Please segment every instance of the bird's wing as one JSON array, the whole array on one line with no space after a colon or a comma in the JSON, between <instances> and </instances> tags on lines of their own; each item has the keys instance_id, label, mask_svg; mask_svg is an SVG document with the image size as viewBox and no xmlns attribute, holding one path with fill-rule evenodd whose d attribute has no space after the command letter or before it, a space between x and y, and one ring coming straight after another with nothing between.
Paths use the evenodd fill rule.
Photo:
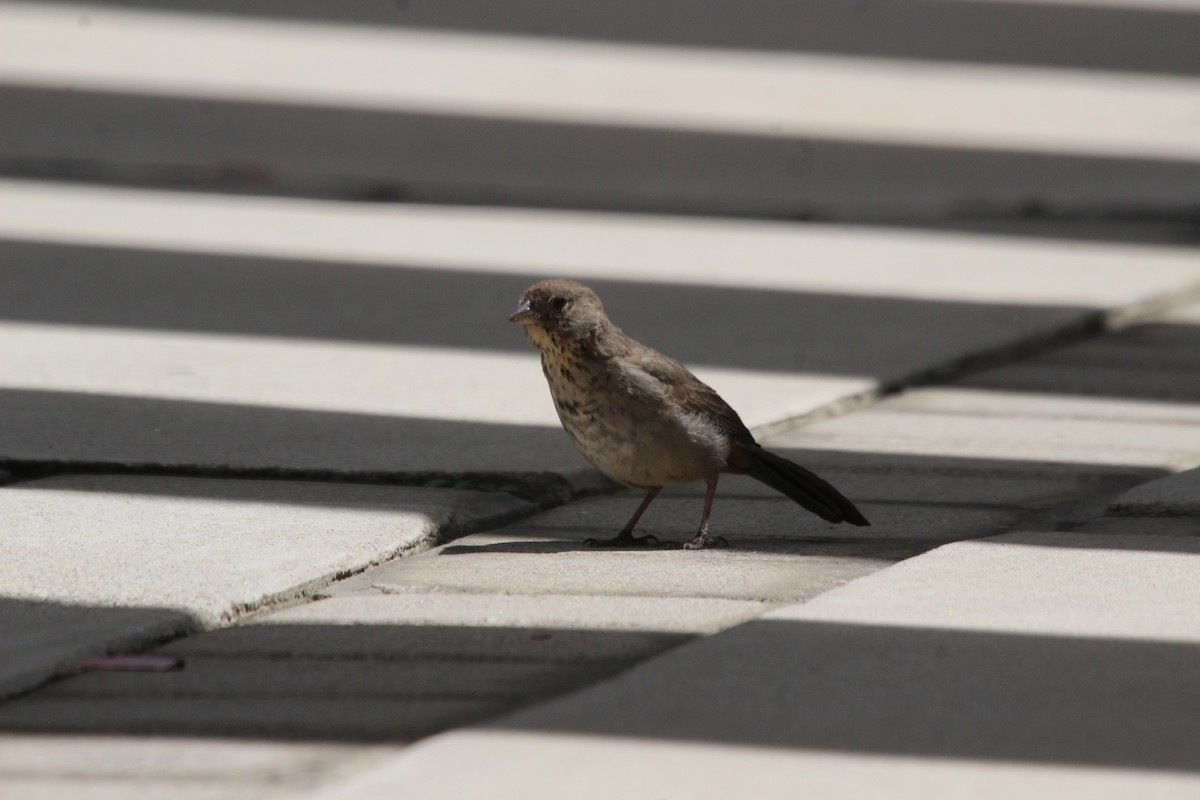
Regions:
<instances>
[{"instance_id":1,"label":"bird's wing","mask_svg":"<svg viewBox=\"0 0 1200 800\"><path fill-rule=\"evenodd\" d=\"M734 439L749 444L754 444L754 438L735 410L724 401L716 391L701 381L681 364L649 348L645 348L636 355L634 361L638 369L657 381L663 389L664 395L672 400L683 413L699 415L710 419L723 431Z\"/></svg>"}]
</instances>

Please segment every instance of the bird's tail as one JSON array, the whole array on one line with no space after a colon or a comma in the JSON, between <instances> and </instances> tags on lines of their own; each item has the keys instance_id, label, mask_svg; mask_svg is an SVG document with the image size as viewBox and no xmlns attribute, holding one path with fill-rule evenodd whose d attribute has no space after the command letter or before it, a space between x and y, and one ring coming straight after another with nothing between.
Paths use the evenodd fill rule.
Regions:
<instances>
[{"instance_id":1,"label":"bird's tail","mask_svg":"<svg viewBox=\"0 0 1200 800\"><path fill-rule=\"evenodd\" d=\"M746 474L779 491L813 513L828 521L838 523L845 522L859 526L870 526L869 522L853 504L830 484L812 472L784 458L759 447L751 447L744 451L750 458L750 464Z\"/></svg>"}]
</instances>

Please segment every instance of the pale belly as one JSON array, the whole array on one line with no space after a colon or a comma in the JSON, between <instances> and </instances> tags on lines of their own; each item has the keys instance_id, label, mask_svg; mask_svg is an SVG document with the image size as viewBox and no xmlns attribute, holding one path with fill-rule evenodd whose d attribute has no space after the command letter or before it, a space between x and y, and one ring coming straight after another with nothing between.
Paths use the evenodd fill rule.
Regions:
<instances>
[{"instance_id":1,"label":"pale belly","mask_svg":"<svg viewBox=\"0 0 1200 800\"><path fill-rule=\"evenodd\" d=\"M644 488L714 479L722 467L726 453L714 444L708 444L703 431L697 437L694 420L680 419L651 407L640 407L626 399L626 405L633 405L629 415L598 414L595 402L556 403L560 419L567 433L586 459L612 479L631 486Z\"/></svg>"}]
</instances>

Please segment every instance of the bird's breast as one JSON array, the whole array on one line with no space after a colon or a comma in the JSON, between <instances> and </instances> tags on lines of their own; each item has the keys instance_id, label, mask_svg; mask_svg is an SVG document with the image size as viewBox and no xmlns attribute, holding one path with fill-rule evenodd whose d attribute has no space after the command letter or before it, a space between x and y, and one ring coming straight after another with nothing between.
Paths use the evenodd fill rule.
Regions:
<instances>
[{"instance_id":1,"label":"bird's breast","mask_svg":"<svg viewBox=\"0 0 1200 800\"><path fill-rule=\"evenodd\" d=\"M560 421L576 446L593 465L612 478L628 485L644 487L682 483L709 477L718 471L723 458L695 436L695 424L671 412L661 398L637 391L626 382L620 380L618 371L604 360L562 348L543 351L542 365Z\"/></svg>"}]
</instances>

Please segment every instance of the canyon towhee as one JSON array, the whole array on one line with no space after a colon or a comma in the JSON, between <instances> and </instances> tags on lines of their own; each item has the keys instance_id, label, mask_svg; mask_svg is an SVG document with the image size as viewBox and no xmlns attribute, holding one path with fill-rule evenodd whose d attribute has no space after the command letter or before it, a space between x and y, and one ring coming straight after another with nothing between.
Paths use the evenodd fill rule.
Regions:
<instances>
[{"instance_id":1,"label":"canyon towhee","mask_svg":"<svg viewBox=\"0 0 1200 800\"><path fill-rule=\"evenodd\" d=\"M635 537L631 534L641 515L663 486L705 480L707 488L700 528L686 549L700 549L715 542L708 532L710 513L720 473L746 474L774 488L825 520L864 526L870 524L845 496L812 472L760 447L732 407L679 363L628 337L608 319L598 296L589 288L574 281L555 279L537 283L525 293L511 321L522 324L530 341L541 351L541 362L560 420L575 445L594 466L614 480L648 493L617 537L591 543L606 546L635 546L657 542L654 536Z\"/></svg>"}]
</instances>

